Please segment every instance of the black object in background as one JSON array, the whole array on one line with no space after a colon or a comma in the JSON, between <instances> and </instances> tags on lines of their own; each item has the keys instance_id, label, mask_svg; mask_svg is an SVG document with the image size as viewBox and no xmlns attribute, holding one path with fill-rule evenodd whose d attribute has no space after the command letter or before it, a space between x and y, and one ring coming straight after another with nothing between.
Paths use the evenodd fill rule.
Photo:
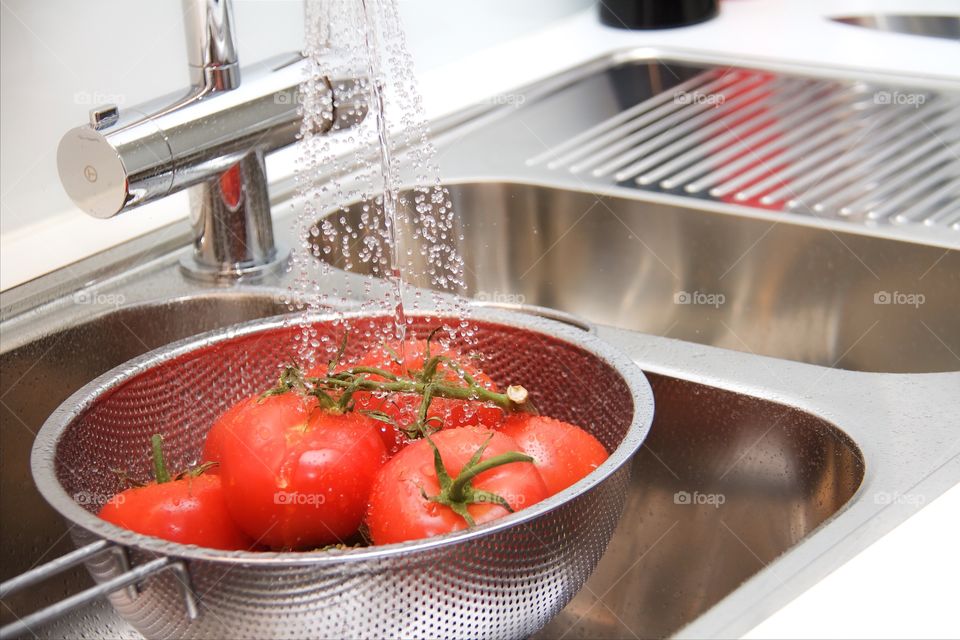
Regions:
<instances>
[{"instance_id":1,"label":"black object in background","mask_svg":"<svg viewBox=\"0 0 960 640\"><path fill-rule=\"evenodd\" d=\"M716 16L719 8L719 0L601 0L599 3L600 19L603 24L614 27L626 29L654 29L686 26L702 22Z\"/></svg>"}]
</instances>

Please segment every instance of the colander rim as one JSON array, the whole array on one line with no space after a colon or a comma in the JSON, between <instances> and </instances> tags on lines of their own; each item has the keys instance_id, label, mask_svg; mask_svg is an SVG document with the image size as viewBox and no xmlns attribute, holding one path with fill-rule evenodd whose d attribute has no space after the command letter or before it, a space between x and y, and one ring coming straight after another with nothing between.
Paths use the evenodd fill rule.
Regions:
<instances>
[{"instance_id":1,"label":"colander rim","mask_svg":"<svg viewBox=\"0 0 960 640\"><path fill-rule=\"evenodd\" d=\"M77 390L48 417L37 434L31 453L31 469L35 484L46 501L68 521L97 536L124 547L158 555L210 562L265 566L308 566L383 560L460 544L530 523L601 484L630 460L643 443L652 424L654 406L652 389L643 371L624 354L591 333L550 319L494 309L478 308L471 311L471 320L536 332L571 343L597 357L616 370L629 389L634 407L632 420L621 442L605 461L586 477L564 490L534 505L476 527L420 540L350 549L300 552L228 551L177 543L133 532L100 519L74 501L56 478L55 453L60 435L100 396L152 368L195 351L238 338L278 329L289 329L291 317L313 323L342 319L379 318L388 314L356 310L276 315L227 326L173 342L145 353L111 369ZM424 317L448 320L459 319L453 313L409 312L407 317Z\"/></svg>"}]
</instances>

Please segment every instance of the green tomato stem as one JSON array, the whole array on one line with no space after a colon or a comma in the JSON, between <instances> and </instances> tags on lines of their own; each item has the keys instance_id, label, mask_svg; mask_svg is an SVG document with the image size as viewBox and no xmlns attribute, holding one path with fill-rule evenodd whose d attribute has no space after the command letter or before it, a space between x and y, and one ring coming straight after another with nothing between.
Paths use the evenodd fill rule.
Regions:
<instances>
[{"instance_id":1,"label":"green tomato stem","mask_svg":"<svg viewBox=\"0 0 960 640\"><path fill-rule=\"evenodd\" d=\"M449 500L456 502L465 502L469 497L466 490L470 487L470 482L478 475L488 470L504 465L516 462L533 462L533 458L528 455L513 451L509 451L492 457L462 470L452 482L447 493Z\"/></svg>"},{"instance_id":2,"label":"green tomato stem","mask_svg":"<svg viewBox=\"0 0 960 640\"><path fill-rule=\"evenodd\" d=\"M169 482L171 478L166 466L162 449L163 441L162 434L154 434L151 439L152 456L155 480L159 484Z\"/></svg>"},{"instance_id":3,"label":"green tomato stem","mask_svg":"<svg viewBox=\"0 0 960 640\"><path fill-rule=\"evenodd\" d=\"M480 458L495 434L491 433L484 443L478 447L471 458L462 468L456 478L451 478L444 464L439 450L429 435L425 437L434 452L434 465L440 490L439 494L430 497L421 489L424 499L448 507L464 519L468 526L474 526L475 522L468 509L469 504L486 503L498 504L509 512L515 511L506 499L498 494L472 487L472 480L480 473L499 466L516 462L533 462L531 457L515 451L505 452L480 463Z\"/></svg>"}]
</instances>

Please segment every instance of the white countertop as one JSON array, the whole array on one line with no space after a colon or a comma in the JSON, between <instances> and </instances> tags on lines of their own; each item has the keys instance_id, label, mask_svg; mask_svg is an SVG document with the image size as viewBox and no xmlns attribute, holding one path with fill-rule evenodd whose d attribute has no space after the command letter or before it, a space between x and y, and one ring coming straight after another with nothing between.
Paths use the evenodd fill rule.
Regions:
<instances>
[{"instance_id":1,"label":"white countertop","mask_svg":"<svg viewBox=\"0 0 960 640\"><path fill-rule=\"evenodd\" d=\"M960 530L960 485L956 485L899 526L758 625L743 637L753 640L798 638L960 638L960 615L957 611L957 573L960 569L960 551L957 546L957 535Z\"/></svg>"},{"instance_id":2,"label":"white countertop","mask_svg":"<svg viewBox=\"0 0 960 640\"><path fill-rule=\"evenodd\" d=\"M428 118L433 119L615 50L647 45L765 59L960 80L960 44L946 40L884 33L832 23L821 16L863 12L960 13L958 0L923 1L839 0L780 1L770 0L724 0L719 18L696 26L673 30L634 32L601 27L593 11L582 13L541 31L495 47L456 62L418 74ZM956 535L960 528L960 486L955 487L755 628L747 638L840 637L960 637L960 615L954 610L960 564ZM186 211L186 196L182 193L107 222L71 210L0 238L0 290L10 287L183 217ZM268 166L272 178L292 172L295 152L287 151L270 158Z\"/></svg>"}]
</instances>

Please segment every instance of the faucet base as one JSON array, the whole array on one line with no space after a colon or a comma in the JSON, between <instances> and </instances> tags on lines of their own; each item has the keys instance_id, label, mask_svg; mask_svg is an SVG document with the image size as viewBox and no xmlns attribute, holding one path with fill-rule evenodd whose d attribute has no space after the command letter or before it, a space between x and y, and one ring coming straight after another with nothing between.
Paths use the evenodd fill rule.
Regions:
<instances>
[{"instance_id":1,"label":"faucet base","mask_svg":"<svg viewBox=\"0 0 960 640\"><path fill-rule=\"evenodd\" d=\"M279 248L275 250L275 257L266 262L252 265L223 265L216 267L198 261L192 253L180 258L180 271L189 279L209 284L233 284L239 281L249 282L256 281L279 274L285 271L289 263L290 251Z\"/></svg>"},{"instance_id":2,"label":"faucet base","mask_svg":"<svg viewBox=\"0 0 960 640\"><path fill-rule=\"evenodd\" d=\"M190 191L192 225L194 229L193 253L180 261L183 271L191 278L205 282L220 282L257 279L281 271L286 264L289 252L281 252L275 247L266 171L262 152L255 150L248 153L238 162L216 177L192 187Z\"/></svg>"}]
</instances>

